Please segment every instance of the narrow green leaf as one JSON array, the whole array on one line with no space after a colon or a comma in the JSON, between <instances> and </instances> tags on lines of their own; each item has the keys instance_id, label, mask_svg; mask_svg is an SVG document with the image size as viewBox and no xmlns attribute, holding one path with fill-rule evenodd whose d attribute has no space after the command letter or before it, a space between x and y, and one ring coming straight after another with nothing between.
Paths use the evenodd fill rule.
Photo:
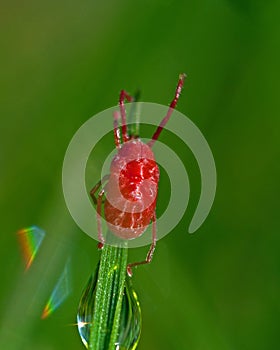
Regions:
<instances>
[{"instance_id":1,"label":"narrow green leaf","mask_svg":"<svg viewBox=\"0 0 280 350\"><path fill-rule=\"evenodd\" d=\"M126 276L127 256L127 248L114 247L105 245L102 251L98 274L96 294L94 306L94 311L92 317L92 322L90 330L89 349L92 350L115 350L115 343L116 343L119 330L119 324L122 301Z\"/></svg>"}]
</instances>

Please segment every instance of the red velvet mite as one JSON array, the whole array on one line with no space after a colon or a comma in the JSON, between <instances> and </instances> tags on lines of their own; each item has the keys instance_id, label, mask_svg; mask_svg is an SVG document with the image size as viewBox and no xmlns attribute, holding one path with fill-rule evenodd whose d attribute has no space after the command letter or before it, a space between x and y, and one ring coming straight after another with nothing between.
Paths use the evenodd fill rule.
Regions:
<instances>
[{"instance_id":1,"label":"red velvet mite","mask_svg":"<svg viewBox=\"0 0 280 350\"><path fill-rule=\"evenodd\" d=\"M101 211L104 196L105 196L104 211L105 217L109 230L118 237L125 239L133 239L138 237L143 234L152 220L152 243L145 260L140 262L132 263L127 266L127 274L132 277L132 267L142 264L150 263L156 246L156 212L155 212L157 197L159 177L159 170L152 149L153 144L158 138L162 130L168 121L171 115L173 110L176 106L184 83L185 74L180 74L174 97L170 104L167 113L156 130L150 141L146 144L134 135L128 135L127 131L126 114L124 103L126 99L130 103L135 99L125 91L121 91L119 99L119 104L120 112L114 112L114 134L115 144L118 151L112 161L110 169L110 175L106 175L102 180L98 182L90 192L92 198L97 207L97 218L99 246L100 250L105 242L102 232L101 223ZM99 193L96 200L95 194L104 182L106 184ZM122 144L121 141L121 135L119 127L119 120L121 117Z\"/></svg>"}]
</instances>

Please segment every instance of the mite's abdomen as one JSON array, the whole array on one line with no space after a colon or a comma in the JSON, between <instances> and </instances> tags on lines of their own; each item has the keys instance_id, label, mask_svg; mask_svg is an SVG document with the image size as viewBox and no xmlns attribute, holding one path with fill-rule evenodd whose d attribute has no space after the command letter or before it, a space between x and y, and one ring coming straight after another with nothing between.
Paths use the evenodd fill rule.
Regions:
<instances>
[{"instance_id":1,"label":"mite's abdomen","mask_svg":"<svg viewBox=\"0 0 280 350\"><path fill-rule=\"evenodd\" d=\"M145 231L151 220L155 210L157 197L159 176L159 170L154 158L154 156L150 148L139 140L134 141L124 144L122 148L112 161L110 178L106 188L106 197L104 209L105 215L109 230L121 238L126 239L132 239L138 237Z\"/></svg>"}]
</instances>

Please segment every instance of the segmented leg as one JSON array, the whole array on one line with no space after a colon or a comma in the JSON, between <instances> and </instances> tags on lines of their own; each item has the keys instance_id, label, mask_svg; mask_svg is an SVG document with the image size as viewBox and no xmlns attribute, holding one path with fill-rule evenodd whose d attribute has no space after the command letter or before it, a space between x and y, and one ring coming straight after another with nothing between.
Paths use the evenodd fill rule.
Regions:
<instances>
[{"instance_id":1,"label":"segmented leg","mask_svg":"<svg viewBox=\"0 0 280 350\"><path fill-rule=\"evenodd\" d=\"M105 191L103 188L99 193L98 195L97 202L97 224L98 238L99 242L98 245L98 249L102 249L104 245L105 241L105 240L102 233L102 226L101 215L102 205L102 201Z\"/></svg>"},{"instance_id":2,"label":"segmented leg","mask_svg":"<svg viewBox=\"0 0 280 350\"><path fill-rule=\"evenodd\" d=\"M90 192L90 196L91 196L93 201L96 206L97 203L97 198L96 200L95 194L104 182L108 180L110 176L111 175L105 175L92 189Z\"/></svg>"},{"instance_id":3,"label":"segmented leg","mask_svg":"<svg viewBox=\"0 0 280 350\"><path fill-rule=\"evenodd\" d=\"M122 122L122 134L123 142L127 142L129 139L129 137L127 133L126 114L124 103L125 100L129 101L127 102L131 102L135 99L124 90L121 90L119 100L119 105L121 114Z\"/></svg>"},{"instance_id":4,"label":"segmented leg","mask_svg":"<svg viewBox=\"0 0 280 350\"><path fill-rule=\"evenodd\" d=\"M186 76L185 74L180 74L179 76L179 80L176 88L175 95L169 106L169 107L168 111L166 115L162 120L155 132L153 136L152 135L152 140L147 143L151 148L157 139L158 139L161 132L167 123L170 118L173 111L176 106L181 93L184 82L184 80Z\"/></svg>"},{"instance_id":5,"label":"segmented leg","mask_svg":"<svg viewBox=\"0 0 280 350\"><path fill-rule=\"evenodd\" d=\"M93 188L90 192L90 194L93 200L94 204L97 204L97 220L98 240L99 240L98 247L100 249L102 249L105 241L103 236L102 234L101 215L101 211L102 201L105 191L104 189L101 190L98 195L98 197L96 200L95 194L101 186L102 185L109 179L109 175L105 175Z\"/></svg>"},{"instance_id":6,"label":"segmented leg","mask_svg":"<svg viewBox=\"0 0 280 350\"><path fill-rule=\"evenodd\" d=\"M156 213L154 212L152 219L152 243L149 250L146 258L144 261L132 263L127 265L127 272L130 277L132 277L133 273L132 272L132 268L136 266L150 263L152 260L156 245Z\"/></svg>"},{"instance_id":7,"label":"segmented leg","mask_svg":"<svg viewBox=\"0 0 280 350\"><path fill-rule=\"evenodd\" d=\"M114 121L113 119L114 127L114 136L116 148L119 149L121 146L121 139L119 125L120 113L117 111L116 110L113 114Z\"/></svg>"}]
</instances>

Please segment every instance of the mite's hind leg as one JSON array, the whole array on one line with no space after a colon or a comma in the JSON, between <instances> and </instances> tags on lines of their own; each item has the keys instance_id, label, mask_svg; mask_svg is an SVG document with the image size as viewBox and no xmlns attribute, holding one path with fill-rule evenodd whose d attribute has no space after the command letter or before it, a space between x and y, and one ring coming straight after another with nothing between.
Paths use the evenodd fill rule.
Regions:
<instances>
[{"instance_id":1,"label":"mite's hind leg","mask_svg":"<svg viewBox=\"0 0 280 350\"><path fill-rule=\"evenodd\" d=\"M96 206L97 203L97 198L96 200L95 194L103 184L105 182L109 179L109 175L105 175L91 190L90 192L90 196L91 196L93 201Z\"/></svg>"},{"instance_id":2,"label":"mite's hind leg","mask_svg":"<svg viewBox=\"0 0 280 350\"><path fill-rule=\"evenodd\" d=\"M156 213L154 212L152 219L152 243L149 250L146 258L144 261L132 263L127 265L127 272L130 277L132 276L132 268L136 266L150 263L152 260L156 245Z\"/></svg>"},{"instance_id":3,"label":"mite's hind leg","mask_svg":"<svg viewBox=\"0 0 280 350\"><path fill-rule=\"evenodd\" d=\"M99 242L98 245L98 249L102 249L104 245L105 241L104 237L102 233L102 221L101 219L102 201L105 191L103 188L99 193L98 195L97 202L97 224L98 238Z\"/></svg>"},{"instance_id":4,"label":"mite's hind leg","mask_svg":"<svg viewBox=\"0 0 280 350\"><path fill-rule=\"evenodd\" d=\"M93 201L97 206L97 221L98 241L99 239L98 248L102 249L104 245L105 241L102 233L101 214L102 206L102 202L104 195L105 191L104 188L100 191L97 198L96 198L95 194L104 183L105 182L109 179L109 175L105 175L93 188L90 192L90 196L92 197Z\"/></svg>"}]
</instances>

